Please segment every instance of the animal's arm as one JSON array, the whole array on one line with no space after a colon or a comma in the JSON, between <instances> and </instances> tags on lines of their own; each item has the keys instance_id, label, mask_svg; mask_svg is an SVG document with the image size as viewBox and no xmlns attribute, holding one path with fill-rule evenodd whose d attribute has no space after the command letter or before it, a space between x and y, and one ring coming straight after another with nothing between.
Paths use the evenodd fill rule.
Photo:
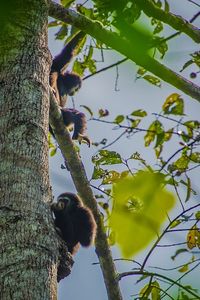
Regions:
<instances>
[{"instance_id":1,"label":"animal's arm","mask_svg":"<svg viewBox=\"0 0 200 300\"><path fill-rule=\"evenodd\" d=\"M53 62L51 68L51 72L63 72L72 59L77 53L85 36L85 33L81 31L80 31L67 43L61 52L61 53L56 56L53 60Z\"/></svg>"}]
</instances>

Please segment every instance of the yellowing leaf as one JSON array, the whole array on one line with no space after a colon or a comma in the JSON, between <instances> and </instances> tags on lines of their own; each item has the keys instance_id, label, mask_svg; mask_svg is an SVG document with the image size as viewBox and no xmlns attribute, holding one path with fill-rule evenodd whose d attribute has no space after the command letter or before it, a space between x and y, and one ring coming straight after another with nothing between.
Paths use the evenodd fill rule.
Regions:
<instances>
[{"instance_id":1,"label":"yellowing leaf","mask_svg":"<svg viewBox=\"0 0 200 300\"><path fill-rule=\"evenodd\" d=\"M169 96L168 96L163 105L162 108L165 114L183 115L184 113L184 104L183 100L179 94L175 93L174 93Z\"/></svg>"},{"instance_id":2,"label":"yellowing leaf","mask_svg":"<svg viewBox=\"0 0 200 300\"><path fill-rule=\"evenodd\" d=\"M152 286L152 289L151 294L152 300L158 300L162 299L160 297L160 286L158 282L156 281L154 281L151 286Z\"/></svg>"},{"instance_id":3,"label":"yellowing leaf","mask_svg":"<svg viewBox=\"0 0 200 300\"><path fill-rule=\"evenodd\" d=\"M146 171L140 171L133 177L128 177L121 179L115 184L113 186L113 195L114 205L110 220L110 225L116 233L116 240L124 257L130 257L148 245L157 235L162 224L165 220L167 216L167 212L172 208L175 202L175 199L172 193L163 188L164 177L163 174L153 173Z\"/></svg>"},{"instance_id":4,"label":"yellowing leaf","mask_svg":"<svg viewBox=\"0 0 200 300\"><path fill-rule=\"evenodd\" d=\"M176 220L172 222L170 226L170 228L174 228L179 225L182 221L180 220Z\"/></svg>"},{"instance_id":5,"label":"yellowing leaf","mask_svg":"<svg viewBox=\"0 0 200 300\"><path fill-rule=\"evenodd\" d=\"M197 244L198 234L198 230L195 224L189 231L187 235L187 245L189 249L193 249Z\"/></svg>"},{"instance_id":6,"label":"yellowing leaf","mask_svg":"<svg viewBox=\"0 0 200 300\"><path fill-rule=\"evenodd\" d=\"M188 264L186 264L179 269L177 270L182 273L183 273L188 271L189 269Z\"/></svg>"},{"instance_id":7,"label":"yellowing leaf","mask_svg":"<svg viewBox=\"0 0 200 300\"><path fill-rule=\"evenodd\" d=\"M139 296L140 294L140 297L145 297L145 299L150 295L152 287L151 289L151 285L147 284L140 290Z\"/></svg>"}]
</instances>

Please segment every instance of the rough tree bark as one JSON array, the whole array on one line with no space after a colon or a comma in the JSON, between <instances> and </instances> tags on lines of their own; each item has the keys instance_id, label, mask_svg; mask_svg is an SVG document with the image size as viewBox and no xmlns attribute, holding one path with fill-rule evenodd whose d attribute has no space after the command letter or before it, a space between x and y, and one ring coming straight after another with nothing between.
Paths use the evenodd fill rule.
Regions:
<instances>
[{"instance_id":1,"label":"rough tree bark","mask_svg":"<svg viewBox=\"0 0 200 300\"><path fill-rule=\"evenodd\" d=\"M47 141L49 108L48 79L49 69L51 61L47 45L47 29L48 7L47 0L19 0L1 4L1 10L3 4L5 19L1 19L0 46L0 180L0 228L1 232L0 245L0 300L22 299L41 300L57 299L57 272L58 242L53 225L49 204L52 198L49 181L48 164L48 145Z\"/></svg>"}]
</instances>

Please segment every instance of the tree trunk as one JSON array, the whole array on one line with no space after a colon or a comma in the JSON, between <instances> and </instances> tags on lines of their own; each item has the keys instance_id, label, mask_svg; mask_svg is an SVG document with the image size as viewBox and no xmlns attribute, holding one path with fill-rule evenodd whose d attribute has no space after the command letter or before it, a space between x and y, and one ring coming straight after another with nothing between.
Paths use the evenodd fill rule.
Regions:
<instances>
[{"instance_id":1,"label":"tree trunk","mask_svg":"<svg viewBox=\"0 0 200 300\"><path fill-rule=\"evenodd\" d=\"M47 31L48 3L44 0L11 0L6 5L4 0L0 5L0 31L0 156L0 228L1 232L0 245L0 300L36 299L40 300L57 299L57 268L58 246L49 206L52 196L49 182L48 163L48 145L47 140L49 108L48 81L50 57L47 45Z\"/></svg>"}]
</instances>

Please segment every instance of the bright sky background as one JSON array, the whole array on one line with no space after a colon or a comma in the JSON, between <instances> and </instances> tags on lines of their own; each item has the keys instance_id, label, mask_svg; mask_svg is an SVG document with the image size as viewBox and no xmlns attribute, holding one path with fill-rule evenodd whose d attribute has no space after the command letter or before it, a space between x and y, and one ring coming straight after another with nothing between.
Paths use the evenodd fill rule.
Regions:
<instances>
[{"instance_id":1,"label":"bright sky background","mask_svg":"<svg viewBox=\"0 0 200 300\"><path fill-rule=\"evenodd\" d=\"M85 110L79 106L84 105L89 106L96 115L99 108L109 109L110 115L107 119L112 121L117 114L128 114L137 109L142 108L148 111L149 115L154 112L159 113L162 105L167 96L175 92L180 93L185 100L186 107L185 111L192 119L199 119L199 103L195 100L190 98L166 83L162 82L162 88L156 87L142 80L135 81L135 77L137 66L132 62L128 61L119 67L119 74L118 87L119 91L115 91L116 68L111 69L98 75L91 77L83 82L83 86L79 92L74 98L76 108L86 113L88 118L90 117ZM99 265L95 264L98 260L93 247L89 249L81 249L74 258L75 262L71 275L66 278L59 283L59 300L106 300L107 297L104 284ZM194 48L194 44L186 35L182 35L169 42L169 51L164 60L163 63L177 72L181 69L186 60L190 59L189 54L200 49ZM56 197L65 191L76 192L69 173L59 167L63 162L61 155L57 155L50 159L50 170L54 196ZM130 139L124 137L108 149L117 151L125 158L137 151L142 154L148 162L151 162L154 155L153 151L144 147L143 135L139 133ZM112 130L113 126L95 122L90 120L88 123L88 134L94 142L98 142L107 137L110 143L122 132L117 130ZM198 11L198 7L186 0L169 0L171 12L182 16L188 20ZM97 148L93 146L89 148L84 143L81 147L81 156L87 172L88 178L92 176L93 168L91 162L91 156L96 153ZM130 299L130 295L134 294L135 285L133 276L123 280L121 284L124 300ZM63 46L63 42L54 40L55 29L49 29L49 47L53 56L59 53ZM97 68L100 69L113 63L123 58L119 53L109 51L104 56L104 63L101 62L97 64ZM158 256L158 251L149 261L149 265L155 265L155 260L159 267L159 261L162 261L162 266L168 266L170 259L168 248L165 255ZM125 262L116 262L117 269L121 272L131 270L135 265ZM170 145L165 157L169 157L179 146L177 142L177 145ZM194 183L199 185L199 173L197 168L194 174ZM198 70L188 68L182 75L189 79L190 72ZM113 248L113 258L120 258L120 254L116 248ZM150 117L146 121L141 123L141 127L147 128L150 123ZM175 31L168 27L166 28L167 36ZM193 25L200 26L200 18ZM144 254L141 254L134 259L140 260ZM100 54L96 53L96 59L101 60ZM173 235L173 239L179 239L178 235ZM199 76L194 80L198 85ZM73 104L69 99L69 105Z\"/></svg>"}]
</instances>

